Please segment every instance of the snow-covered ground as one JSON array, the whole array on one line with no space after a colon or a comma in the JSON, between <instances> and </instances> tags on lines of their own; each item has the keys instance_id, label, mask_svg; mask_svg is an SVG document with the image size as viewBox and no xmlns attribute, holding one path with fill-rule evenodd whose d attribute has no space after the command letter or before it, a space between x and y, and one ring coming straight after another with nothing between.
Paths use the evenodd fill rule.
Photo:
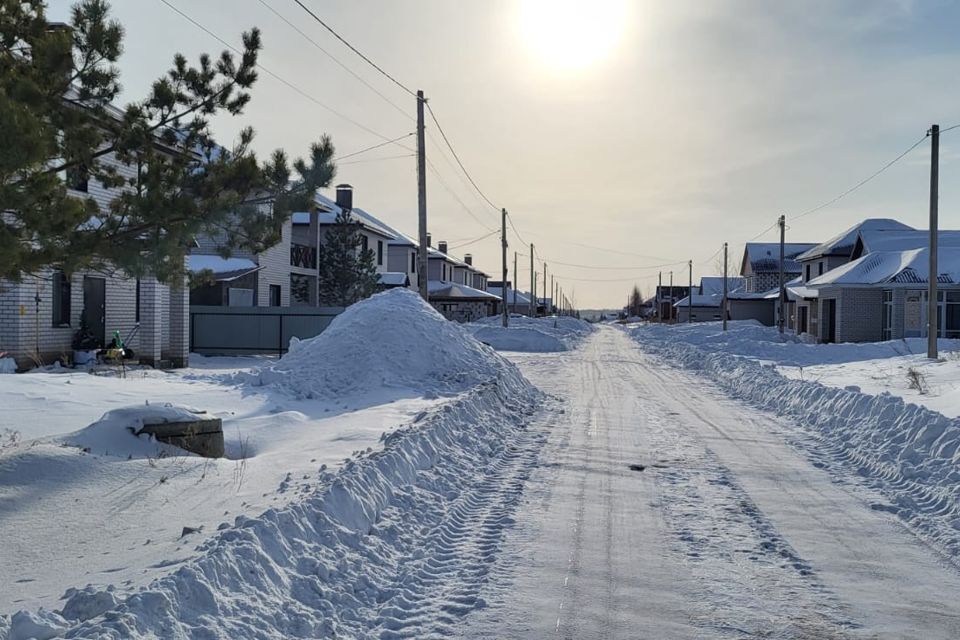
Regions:
<instances>
[{"instance_id":1,"label":"snow-covered ground","mask_svg":"<svg viewBox=\"0 0 960 640\"><path fill-rule=\"evenodd\" d=\"M575 349L585 337L594 331L593 324L568 316L557 316L534 318L513 314L509 319L508 327L503 328L501 316L493 316L479 320L466 326L478 340L500 351L527 352L557 352Z\"/></svg>"},{"instance_id":2,"label":"snow-covered ground","mask_svg":"<svg viewBox=\"0 0 960 640\"><path fill-rule=\"evenodd\" d=\"M0 456L0 638L97 637L355 637L372 631L440 625L440 612L455 610L461 615L478 605L471 596L482 577L483 557L507 519L518 485L508 482L538 450L538 440L523 427L541 398L512 365L432 310L411 292L400 290L378 295L347 310L321 336L301 343L282 359L193 359L193 368L172 374L138 369L124 379L80 373L42 373L4 376L0 384L0 429L7 429ZM195 407L223 419L228 458L208 461L132 435L125 427L145 411L162 411L165 403ZM472 544L448 545L450 534L473 518L481 528ZM449 562L440 584L437 562ZM117 410L96 426L83 429L111 410ZM424 609L432 607L437 614L424 621Z\"/></svg>"},{"instance_id":3,"label":"snow-covered ground","mask_svg":"<svg viewBox=\"0 0 960 640\"><path fill-rule=\"evenodd\" d=\"M691 345L710 353L723 353L751 358L766 364L772 364L786 377L818 382L828 386L840 388L855 386L865 393L875 395L887 393L952 417L960 417L960 340L938 340L940 359L933 361L926 357L927 342L924 337L873 343L816 344L801 340L789 334L780 335L776 328L763 326L751 321L729 323L729 331L723 332L720 323L695 323L670 326L644 325L640 334Z\"/></svg>"}]
</instances>

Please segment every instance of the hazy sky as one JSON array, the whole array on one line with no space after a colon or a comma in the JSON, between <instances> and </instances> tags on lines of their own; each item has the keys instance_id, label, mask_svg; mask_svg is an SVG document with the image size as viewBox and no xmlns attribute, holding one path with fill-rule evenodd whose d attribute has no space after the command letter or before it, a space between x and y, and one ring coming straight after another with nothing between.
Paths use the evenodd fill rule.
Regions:
<instances>
[{"instance_id":1,"label":"hazy sky","mask_svg":"<svg viewBox=\"0 0 960 640\"><path fill-rule=\"evenodd\" d=\"M960 7L951 2L895 0L714 1L542 0L303 0L323 19L407 86L424 90L460 157L491 201L508 209L526 242L532 242L580 307L621 305L634 281L651 293L660 263L694 260L694 277L717 272L714 254L724 241L730 242L731 270L738 270L744 241L771 225L780 213L796 214L830 199L873 172L922 137L931 123L960 124L960 38ZM414 131L415 100L364 64L290 0L168 0L225 39L238 44L241 31L257 25L263 32L262 64L330 107L390 139ZM218 137L227 145L242 126L254 125L262 155L279 146L298 156L321 134L330 133L340 154L352 152L383 141L263 74L244 116L216 121ZM829 208L788 224L788 241L819 242L867 217L892 217L926 228L929 146L927 142L876 180ZM125 53L121 61L127 101L143 96L150 82L167 70L173 53L219 52L224 47L157 0L114 0L114 13L126 28ZM414 235L417 229L415 163L408 151L391 145L341 164L336 180L354 185L355 203ZM444 181L481 224L428 171L428 207L432 237L455 244L477 238L499 226L499 215L476 195L436 144L428 140L428 156ZM945 133L941 145L941 225L959 228L960 131ZM497 280L501 266L497 235L453 253L473 253L476 263ZM269 11L272 6L407 113L403 115ZM70 2L53 0L50 17L64 19ZM514 251L529 252L511 233L510 268ZM686 264L674 266L676 282L686 282ZM566 20L563 6L573 4L575 16ZM521 268L520 281L529 283L529 269Z\"/></svg>"}]
</instances>

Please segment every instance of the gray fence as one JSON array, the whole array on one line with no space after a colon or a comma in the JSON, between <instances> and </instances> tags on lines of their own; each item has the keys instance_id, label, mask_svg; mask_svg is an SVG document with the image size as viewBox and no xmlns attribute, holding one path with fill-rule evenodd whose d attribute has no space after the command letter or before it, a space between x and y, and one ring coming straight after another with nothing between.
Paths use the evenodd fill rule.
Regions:
<instances>
[{"instance_id":1,"label":"gray fence","mask_svg":"<svg viewBox=\"0 0 960 640\"><path fill-rule=\"evenodd\" d=\"M190 305L190 352L206 355L233 355L271 353L283 354L287 351L291 336L303 339L315 336L322 332L343 309L330 307L231 307Z\"/></svg>"}]
</instances>

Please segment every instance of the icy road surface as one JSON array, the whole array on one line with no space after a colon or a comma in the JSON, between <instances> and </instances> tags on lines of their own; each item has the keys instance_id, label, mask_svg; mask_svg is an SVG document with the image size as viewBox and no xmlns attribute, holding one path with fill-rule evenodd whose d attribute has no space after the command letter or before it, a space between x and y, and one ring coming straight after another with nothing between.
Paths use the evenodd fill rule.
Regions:
<instances>
[{"instance_id":1,"label":"icy road surface","mask_svg":"<svg viewBox=\"0 0 960 640\"><path fill-rule=\"evenodd\" d=\"M851 475L820 469L815 452L792 446L799 428L725 397L707 382L645 354L619 329L604 327L575 352L512 355L527 377L542 389L563 399L564 412L553 415L541 464L530 476L523 501L483 595L488 606L464 619L460 637L575 638L960 638L960 571L904 528L892 515L869 508L877 498Z\"/></svg>"}]
</instances>

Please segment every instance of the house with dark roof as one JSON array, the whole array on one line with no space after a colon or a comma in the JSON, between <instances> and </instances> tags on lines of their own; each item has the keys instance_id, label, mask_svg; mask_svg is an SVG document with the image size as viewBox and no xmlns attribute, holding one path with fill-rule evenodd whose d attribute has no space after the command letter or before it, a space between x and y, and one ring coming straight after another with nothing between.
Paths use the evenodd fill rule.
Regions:
<instances>
[{"instance_id":1,"label":"house with dark roof","mask_svg":"<svg viewBox=\"0 0 960 640\"><path fill-rule=\"evenodd\" d=\"M746 292L753 293L766 292L779 286L780 256L780 243L770 243L748 242L745 246L741 267L740 274L744 279L744 288ZM783 267L785 281L792 280L801 274L801 270L797 257L817 246L817 243L784 243L784 262Z\"/></svg>"}]
</instances>

